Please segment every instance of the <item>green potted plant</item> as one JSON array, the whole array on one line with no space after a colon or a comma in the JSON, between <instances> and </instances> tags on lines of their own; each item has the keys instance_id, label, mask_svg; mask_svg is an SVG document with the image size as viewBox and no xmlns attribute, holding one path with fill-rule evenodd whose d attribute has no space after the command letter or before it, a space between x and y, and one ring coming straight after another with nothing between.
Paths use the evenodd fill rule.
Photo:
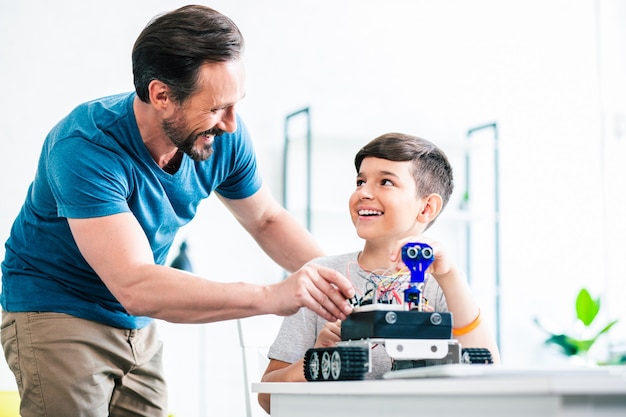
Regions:
<instances>
[{"instance_id":1,"label":"green potted plant","mask_svg":"<svg viewBox=\"0 0 626 417\"><path fill-rule=\"evenodd\" d=\"M576 315L577 321L583 325L583 330L576 335L561 333L555 333L548 330L543 327L537 318L534 318L535 323L550 335L544 343L557 345L564 354L571 357L579 357L583 359L585 363L588 363L588 353L599 337L609 331L619 320L615 320L611 321L594 334L592 326L600 310L601 305L600 301L600 297L593 298L586 288L582 288L577 295L575 305Z\"/></svg>"}]
</instances>

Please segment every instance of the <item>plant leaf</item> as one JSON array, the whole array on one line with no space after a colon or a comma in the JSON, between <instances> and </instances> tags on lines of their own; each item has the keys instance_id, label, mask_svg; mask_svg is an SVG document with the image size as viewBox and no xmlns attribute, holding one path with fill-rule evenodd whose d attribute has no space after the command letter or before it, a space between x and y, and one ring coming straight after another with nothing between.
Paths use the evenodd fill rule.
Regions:
<instances>
[{"instance_id":1,"label":"plant leaf","mask_svg":"<svg viewBox=\"0 0 626 417\"><path fill-rule=\"evenodd\" d=\"M564 354L571 356L578 354L579 350L578 346L573 339L563 334L558 334L560 335L552 334L546 341L547 344L555 344L561 348Z\"/></svg>"},{"instance_id":2,"label":"plant leaf","mask_svg":"<svg viewBox=\"0 0 626 417\"><path fill-rule=\"evenodd\" d=\"M577 318L582 321L585 326L589 326L593 321L597 315L599 311L600 307L600 302L599 298L595 300L593 299L587 289L582 288L579 293L576 300L576 306Z\"/></svg>"},{"instance_id":3,"label":"plant leaf","mask_svg":"<svg viewBox=\"0 0 626 417\"><path fill-rule=\"evenodd\" d=\"M617 320L618 319L614 320L607 325L601 330L600 330L592 340L595 342L596 339L601 335L609 331L613 325L614 325L619 321Z\"/></svg>"},{"instance_id":4,"label":"plant leaf","mask_svg":"<svg viewBox=\"0 0 626 417\"><path fill-rule=\"evenodd\" d=\"M563 334L558 335L554 334L546 340L546 344L554 344L559 346L565 355L574 356L589 351L592 346L595 342L595 338L593 339L587 339L583 340L575 339Z\"/></svg>"},{"instance_id":5,"label":"plant leaf","mask_svg":"<svg viewBox=\"0 0 626 417\"><path fill-rule=\"evenodd\" d=\"M601 335L609 331L612 326L616 324L619 320L614 320L606 326L591 339L576 339L564 334L552 334L546 341L547 344L554 344L560 347L564 354L571 356L577 355L589 351L598 338Z\"/></svg>"},{"instance_id":6,"label":"plant leaf","mask_svg":"<svg viewBox=\"0 0 626 417\"><path fill-rule=\"evenodd\" d=\"M550 331L545 328L541 323L538 317L533 317L533 322L542 330L547 333L552 334L554 333Z\"/></svg>"}]
</instances>

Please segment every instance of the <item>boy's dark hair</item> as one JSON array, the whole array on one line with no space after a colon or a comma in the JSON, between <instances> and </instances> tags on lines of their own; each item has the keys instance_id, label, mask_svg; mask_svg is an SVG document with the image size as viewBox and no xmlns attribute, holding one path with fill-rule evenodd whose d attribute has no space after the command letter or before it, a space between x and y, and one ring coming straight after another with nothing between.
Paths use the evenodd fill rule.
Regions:
<instances>
[{"instance_id":1,"label":"boy's dark hair","mask_svg":"<svg viewBox=\"0 0 626 417\"><path fill-rule=\"evenodd\" d=\"M225 62L239 59L243 52L244 40L240 31L231 19L208 7L197 5L188 5L156 17L146 26L135 42L132 53L132 60L135 89L139 98L144 102L149 102L148 87L151 80L158 80L168 85L172 93L172 99L180 104L198 89L197 81L199 69L205 63Z\"/></svg>"},{"instance_id":2,"label":"boy's dark hair","mask_svg":"<svg viewBox=\"0 0 626 417\"><path fill-rule=\"evenodd\" d=\"M430 141L415 136L399 133L386 133L372 140L357 152L354 162L358 174L362 161L367 157L374 157L387 160L400 162L413 161L413 174L418 194L417 198L434 193L439 194L442 199L442 211L448 202L453 190L454 185L452 168L445 153Z\"/></svg>"}]
</instances>

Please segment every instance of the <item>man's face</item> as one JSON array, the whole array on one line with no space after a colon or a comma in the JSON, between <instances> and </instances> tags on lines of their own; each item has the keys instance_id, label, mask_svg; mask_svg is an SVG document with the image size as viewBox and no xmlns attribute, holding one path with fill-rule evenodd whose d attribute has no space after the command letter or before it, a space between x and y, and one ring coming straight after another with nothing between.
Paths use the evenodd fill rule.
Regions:
<instances>
[{"instance_id":1,"label":"man's face","mask_svg":"<svg viewBox=\"0 0 626 417\"><path fill-rule=\"evenodd\" d=\"M163 131L178 148L196 161L206 160L211 156L214 137L226 132L236 132L236 121L235 104L244 96L244 88L245 76L242 61L232 61L206 64L201 68L199 76L199 90L193 94L183 103L177 106L172 116L162 121Z\"/></svg>"},{"instance_id":2,"label":"man's face","mask_svg":"<svg viewBox=\"0 0 626 417\"><path fill-rule=\"evenodd\" d=\"M165 119L162 123L162 127L165 133L177 148L189 156L196 161L202 161L208 159L211 155L213 151L212 145L214 137L220 135L223 131L215 127L204 132L199 133L191 132L185 116L185 111L179 108L172 117Z\"/></svg>"}]
</instances>

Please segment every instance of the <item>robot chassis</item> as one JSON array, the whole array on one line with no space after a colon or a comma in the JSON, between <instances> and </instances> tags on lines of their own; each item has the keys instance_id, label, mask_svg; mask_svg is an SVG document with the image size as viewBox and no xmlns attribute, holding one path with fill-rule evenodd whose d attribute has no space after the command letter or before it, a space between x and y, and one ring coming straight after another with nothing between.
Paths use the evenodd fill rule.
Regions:
<instances>
[{"instance_id":1,"label":"robot chassis","mask_svg":"<svg viewBox=\"0 0 626 417\"><path fill-rule=\"evenodd\" d=\"M425 278L425 272L434 259L433 248L426 244L417 242L404 245L402 249L402 260L409 269L411 276L408 286L404 291L404 304L375 303L355 307L354 311L341 325L341 340L333 347L307 349L304 361L304 373L307 381L323 381L362 380L372 367L370 352L373 345L382 345L392 360L392 370L450 364L479 364L493 363L490 351L484 348L462 348L458 341L452 338L452 315L448 312L423 312L422 288ZM415 309L408 309L412 304Z\"/></svg>"}]
</instances>

